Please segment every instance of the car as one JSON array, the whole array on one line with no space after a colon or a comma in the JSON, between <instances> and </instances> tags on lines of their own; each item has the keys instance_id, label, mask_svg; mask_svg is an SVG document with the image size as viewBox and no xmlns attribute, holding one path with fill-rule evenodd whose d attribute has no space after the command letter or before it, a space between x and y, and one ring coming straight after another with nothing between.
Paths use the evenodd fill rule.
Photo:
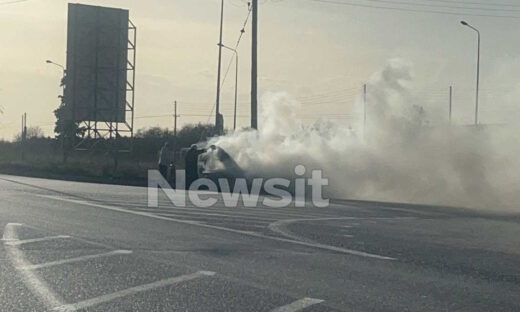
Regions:
<instances>
[{"instance_id":1,"label":"car","mask_svg":"<svg viewBox=\"0 0 520 312\"><path fill-rule=\"evenodd\" d=\"M202 178L206 178L214 182L218 187L219 191L221 191L220 187L222 179L227 180L231 190L234 186L235 180L241 178L245 180L246 176L245 172L227 152L221 147L215 145L211 145L204 149L203 153L199 155L198 167L199 177Z\"/></svg>"}]
</instances>

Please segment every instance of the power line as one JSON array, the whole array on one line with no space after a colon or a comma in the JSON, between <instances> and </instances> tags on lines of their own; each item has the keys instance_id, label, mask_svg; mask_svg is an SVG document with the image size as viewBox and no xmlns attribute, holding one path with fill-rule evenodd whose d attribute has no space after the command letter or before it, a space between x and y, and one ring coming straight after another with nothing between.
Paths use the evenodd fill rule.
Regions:
<instances>
[{"instance_id":1,"label":"power line","mask_svg":"<svg viewBox=\"0 0 520 312\"><path fill-rule=\"evenodd\" d=\"M347 99L335 101L314 102L310 103L301 103L303 107L313 106L324 105L332 105L345 104L351 102L352 102L353 98L349 98L351 99Z\"/></svg>"},{"instance_id":2,"label":"power line","mask_svg":"<svg viewBox=\"0 0 520 312\"><path fill-rule=\"evenodd\" d=\"M245 32L245 27L246 27L250 17L252 10L251 6L249 6L247 15L242 28L241 30L235 46L235 51L237 50L243 36ZM228 75L231 66L233 61L236 58L231 57L225 74L222 81L221 86L221 88L224 84ZM208 117L208 124L211 117L216 106L216 102L213 106L211 111Z\"/></svg>"},{"instance_id":3,"label":"power line","mask_svg":"<svg viewBox=\"0 0 520 312\"><path fill-rule=\"evenodd\" d=\"M248 10L248 14L246 17L245 21L241 30L235 46L235 50L237 50L241 41L242 38L245 32L245 27L246 27L250 17L251 13L251 8L250 6ZM223 86L225 82L229 72L231 66L234 59L235 58L231 57L225 74L222 83Z\"/></svg>"},{"instance_id":4,"label":"power line","mask_svg":"<svg viewBox=\"0 0 520 312\"><path fill-rule=\"evenodd\" d=\"M356 96L352 96L350 97L346 97L335 99L325 99L321 101L317 101L301 102L300 103L303 107L320 105L325 104L342 104L352 102L358 97Z\"/></svg>"},{"instance_id":5,"label":"power line","mask_svg":"<svg viewBox=\"0 0 520 312\"><path fill-rule=\"evenodd\" d=\"M352 88L348 88L333 90L316 93L304 96L298 97L296 97L300 100L312 99L325 97L335 95L341 95L354 93L359 92L359 88L358 87L354 87Z\"/></svg>"},{"instance_id":6,"label":"power line","mask_svg":"<svg viewBox=\"0 0 520 312\"><path fill-rule=\"evenodd\" d=\"M341 117L356 118L358 117L354 114L297 114L296 116L300 118L307 117L313 118L322 117ZM166 118L171 118L171 114L164 114L160 115L148 115L135 117L135 119L145 119ZM205 114L182 114L181 116L193 117L197 117L206 116ZM241 114L236 116L238 117L247 117L250 115ZM231 116L234 114L231 113L227 114L223 114L227 116Z\"/></svg>"},{"instance_id":7,"label":"power line","mask_svg":"<svg viewBox=\"0 0 520 312\"><path fill-rule=\"evenodd\" d=\"M363 0L369 2L373 2L389 4L403 5L415 7L426 7L439 8L452 9L475 10L489 11L508 12L514 11L516 12L520 11L520 10L508 8L506 9L474 7L455 5L434 4L428 3L421 3L404 1L386 0Z\"/></svg>"},{"instance_id":8,"label":"power line","mask_svg":"<svg viewBox=\"0 0 520 312\"><path fill-rule=\"evenodd\" d=\"M520 19L520 16L506 15L479 14L470 13L466 13L460 12L461 13L443 11L431 10L426 10L406 8L384 6L347 2L338 1L334 0L310 0L310 1L322 3L327 4L331 4L347 6L367 8L387 10L400 11L404 12L425 13L437 14L444 15L467 16L483 17L500 18Z\"/></svg>"},{"instance_id":9,"label":"power line","mask_svg":"<svg viewBox=\"0 0 520 312\"><path fill-rule=\"evenodd\" d=\"M10 1L0 2L0 6L5 5L20 3L29 1L31 0L12 0L14 1Z\"/></svg>"},{"instance_id":10,"label":"power line","mask_svg":"<svg viewBox=\"0 0 520 312\"><path fill-rule=\"evenodd\" d=\"M330 100L339 100L349 98L353 98L359 95L361 93L358 91L356 92L340 93L328 95L318 96L310 98L296 98L299 102L304 103L309 103L317 101Z\"/></svg>"},{"instance_id":11,"label":"power line","mask_svg":"<svg viewBox=\"0 0 520 312\"><path fill-rule=\"evenodd\" d=\"M461 1L456 1L457 4L472 5L490 6L505 7L520 7L520 5L516 4L502 3L487 3L481 2ZM445 0L423 0L426 1L432 2L449 3L451 4L455 1Z\"/></svg>"}]
</instances>

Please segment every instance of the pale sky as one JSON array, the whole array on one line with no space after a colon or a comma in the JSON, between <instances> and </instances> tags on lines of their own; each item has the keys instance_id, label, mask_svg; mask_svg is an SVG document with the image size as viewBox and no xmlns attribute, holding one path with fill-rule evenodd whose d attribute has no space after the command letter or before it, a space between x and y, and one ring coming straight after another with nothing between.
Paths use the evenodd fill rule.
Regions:
<instances>
[{"instance_id":1,"label":"pale sky","mask_svg":"<svg viewBox=\"0 0 520 312\"><path fill-rule=\"evenodd\" d=\"M285 91L302 100L301 119L312 120L352 112L353 103L364 82L390 59L398 57L413 65L414 79L412 88L427 103L440 109L447 107L447 91L449 84L455 87L454 120L460 123L472 123L476 58L476 33L458 23L462 18L481 30L482 39L481 76L481 122L500 123L518 120L520 89L520 43L519 39L520 1L501 0L500 4L490 0L448 2L435 0L413 1L340 0L334 1L360 5L350 6L307 0L261 1L259 17L259 94L269 91ZM129 9L131 19L138 28L136 99L136 117L172 114L174 99L179 102L180 124L207 121L215 100L220 0L85 0L80 3ZM45 63L46 58L65 65L67 0L31 0L19 3L2 5L6 0L0 0L0 110L0 138L11 139L19 131L21 113L28 112L28 126L40 126L47 135L53 135L54 111L58 104L60 69ZM239 127L249 124L250 63L250 23L240 45L239 104ZM247 13L247 0L225 0L225 19L224 44L234 46ZM234 70L233 66L223 88L221 105L227 127L232 125ZM515 15L519 18L499 18L375 9L365 6L381 6L490 15ZM155 126L172 127L172 117L136 118L136 128ZM224 50L223 74L232 55ZM487 10L466 10L446 7L463 6ZM403 2L425 6L405 6ZM487 6L476 5L475 2L492 4Z\"/></svg>"}]
</instances>

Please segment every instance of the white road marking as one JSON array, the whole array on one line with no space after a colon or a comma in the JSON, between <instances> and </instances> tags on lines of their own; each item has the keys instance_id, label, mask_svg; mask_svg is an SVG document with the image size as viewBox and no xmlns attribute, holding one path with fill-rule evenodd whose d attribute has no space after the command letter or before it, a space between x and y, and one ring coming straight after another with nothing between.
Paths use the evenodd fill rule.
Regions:
<instances>
[{"instance_id":1,"label":"white road marking","mask_svg":"<svg viewBox=\"0 0 520 312\"><path fill-rule=\"evenodd\" d=\"M202 224L229 224L230 222L242 225L246 225L249 227L253 227L258 226L263 228L267 227L268 224L272 222L272 220L268 221L252 220L219 218L210 217L194 216L190 216L180 215L165 213L157 213L156 215L168 217L172 217L177 218L184 220L196 221Z\"/></svg>"},{"instance_id":2,"label":"white road marking","mask_svg":"<svg viewBox=\"0 0 520 312\"><path fill-rule=\"evenodd\" d=\"M354 227L350 225L347 225L343 226L343 228L350 228Z\"/></svg>"},{"instance_id":3,"label":"white road marking","mask_svg":"<svg viewBox=\"0 0 520 312\"><path fill-rule=\"evenodd\" d=\"M353 235L345 234L341 236L348 238L353 238L354 236Z\"/></svg>"},{"instance_id":4,"label":"white road marking","mask_svg":"<svg viewBox=\"0 0 520 312\"><path fill-rule=\"evenodd\" d=\"M132 251L128 250L118 250L110 252L104 253L73 258L56 261L39 264L30 265L25 267L19 268L26 270L35 270L59 265L72 263L85 261L99 258L106 257L121 255L125 255L132 254Z\"/></svg>"},{"instance_id":5,"label":"white road marking","mask_svg":"<svg viewBox=\"0 0 520 312\"><path fill-rule=\"evenodd\" d=\"M63 300L42 280L31 270L18 270L22 277L23 282L32 293L39 298L46 307L51 309L57 306L63 305ZM21 226L21 224L12 223L6 225L4 232L4 239L9 240L5 243L8 256L15 268L24 267L31 265L26 259L22 251L15 246L8 244L11 242L17 241L18 237L15 229Z\"/></svg>"},{"instance_id":6,"label":"white road marking","mask_svg":"<svg viewBox=\"0 0 520 312\"><path fill-rule=\"evenodd\" d=\"M3 240L9 241L14 240L18 240L18 237L16 229L21 226L23 225L19 223L8 223L4 229L3 238Z\"/></svg>"},{"instance_id":7,"label":"white road marking","mask_svg":"<svg viewBox=\"0 0 520 312\"><path fill-rule=\"evenodd\" d=\"M70 238L70 236L64 235L59 235L57 236L52 236L40 238L23 240L15 240L6 242L5 244L11 246L17 246L30 243L40 242L58 239Z\"/></svg>"},{"instance_id":8,"label":"white road marking","mask_svg":"<svg viewBox=\"0 0 520 312\"><path fill-rule=\"evenodd\" d=\"M86 244L98 247L100 247L101 249L112 250L115 248L113 246L101 243L88 240L80 238L81 237L73 237L71 236L70 238L76 241L78 241ZM26 228L32 229L36 231L40 231L41 233L42 229L41 228L35 227L27 224L23 224L23 227Z\"/></svg>"},{"instance_id":9,"label":"white road marking","mask_svg":"<svg viewBox=\"0 0 520 312\"><path fill-rule=\"evenodd\" d=\"M64 305L59 306L53 309L53 311L70 312L81 310L104 303L112 301L120 298L137 294L146 291L165 287L199 278L215 275L215 272L207 271L200 271L195 273L176 277L159 281L144 285L134 287L124 290L90 299L72 304Z\"/></svg>"},{"instance_id":10,"label":"white road marking","mask_svg":"<svg viewBox=\"0 0 520 312\"><path fill-rule=\"evenodd\" d=\"M131 210L118 207L94 203L82 200L77 200L55 196L41 195L35 195L41 197L61 201L69 202L82 205L100 208L107 210L136 215L155 219L207 228L245 235L259 238L288 243L325 250L358 256L372 258L382 260L398 260L395 258L359 251L331 246L318 243L313 243L277 237L269 236L254 232L243 231L214 225L204 224L194 221L170 218L149 213ZM345 220L350 218L341 218Z\"/></svg>"},{"instance_id":11,"label":"white road marking","mask_svg":"<svg viewBox=\"0 0 520 312\"><path fill-rule=\"evenodd\" d=\"M323 209L314 207L286 207L282 209L278 208L271 208L263 206L257 206L249 207L243 206L239 208L235 207L226 207L222 201L221 205L222 198L219 198L219 202L214 206L205 208L191 206L185 207L180 207L174 206L170 203L160 202L158 207L148 207L146 203L132 203L116 201L105 202L106 204L123 206L126 207L133 206L131 207L154 209L175 209L188 210L213 211L227 213L249 213L247 212L255 213L260 212L264 215L270 214L273 215L283 215L287 217L294 217L296 216L308 218L317 217L323 217L325 212ZM359 208L355 208L356 210L360 210ZM318 210L320 214L317 214Z\"/></svg>"},{"instance_id":12,"label":"white road marking","mask_svg":"<svg viewBox=\"0 0 520 312\"><path fill-rule=\"evenodd\" d=\"M18 223L11 223L7 224L4 230L2 241L9 241L18 240L18 237L15 229L18 227L22 226L22 224Z\"/></svg>"},{"instance_id":13,"label":"white road marking","mask_svg":"<svg viewBox=\"0 0 520 312\"><path fill-rule=\"evenodd\" d=\"M242 208L227 208L219 207L209 208L187 207L166 206L152 207L147 207L146 205L142 205L122 204L121 202L120 206L127 206L124 208L131 206L133 210L152 211L156 211L161 210L165 212L170 212L179 213L185 211L210 212L213 212L231 215L257 216L259 215L266 216L268 215L276 219L280 218L281 216L286 217L292 217L297 216L309 218L316 217L320 217L319 215L309 214L302 214L302 211L294 211L286 209L285 210L275 211L272 209L266 209L259 208L257 209L240 207Z\"/></svg>"},{"instance_id":14,"label":"white road marking","mask_svg":"<svg viewBox=\"0 0 520 312\"><path fill-rule=\"evenodd\" d=\"M277 219L273 218L254 216L233 215L221 214L217 213L197 212L192 212L184 211L182 212L178 211L175 213L171 215L179 215L181 216L190 217L190 215L195 215L212 217L212 216L226 219L236 219L253 220L270 221L275 220ZM154 213L163 215L167 215L171 214L168 212L162 211L158 211ZM133 210L146 212L147 211L152 212L154 211L152 211L148 209L145 210L144 208L140 210L135 209Z\"/></svg>"},{"instance_id":15,"label":"white road marking","mask_svg":"<svg viewBox=\"0 0 520 312\"><path fill-rule=\"evenodd\" d=\"M309 239L302 236L296 234L288 230L287 227L288 225L299 222L312 221L324 221L331 220L329 221L338 220L352 219L352 217L337 217L335 218L312 218L314 219L306 218L280 220L272 223L268 225L269 229L274 232L282 235L286 237L300 241L303 241L315 243L315 242Z\"/></svg>"},{"instance_id":16,"label":"white road marking","mask_svg":"<svg viewBox=\"0 0 520 312\"><path fill-rule=\"evenodd\" d=\"M270 312L295 312L300 311L310 306L324 302L322 301L324 300L309 298L303 298L287 305L280 307L276 308Z\"/></svg>"},{"instance_id":17,"label":"white road marking","mask_svg":"<svg viewBox=\"0 0 520 312\"><path fill-rule=\"evenodd\" d=\"M203 220L205 221L200 221L201 224L216 225L226 225L230 223L227 223L229 222L217 220L219 221L214 220L208 221L210 220ZM247 227L255 228L266 229L268 224L268 223L263 224L265 225L247 224ZM244 225L240 223L236 223L236 225L240 225L238 226ZM246 231L249 232L256 232L254 231ZM247 230L242 230L245 231Z\"/></svg>"}]
</instances>

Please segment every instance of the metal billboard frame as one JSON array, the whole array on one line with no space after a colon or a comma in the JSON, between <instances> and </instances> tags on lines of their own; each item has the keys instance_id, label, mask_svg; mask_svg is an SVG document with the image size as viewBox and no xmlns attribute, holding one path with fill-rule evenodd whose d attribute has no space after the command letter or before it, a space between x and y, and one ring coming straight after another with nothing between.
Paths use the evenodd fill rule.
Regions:
<instances>
[{"instance_id":1,"label":"metal billboard frame","mask_svg":"<svg viewBox=\"0 0 520 312\"><path fill-rule=\"evenodd\" d=\"M134 128L135 89L136 67L136 56L137 28L133 22L129 19L128 29L127 48L128 53L126 63L127 78L125 91L126 93L125 118L125 122L107 121L79 121L78 128L84 131L82 138L77 140L74 144L74 150L79 151L84 151L105 150L114 154L121 153L128 153L132 151L133 144Z\"/></svg>"}]
</instances>

